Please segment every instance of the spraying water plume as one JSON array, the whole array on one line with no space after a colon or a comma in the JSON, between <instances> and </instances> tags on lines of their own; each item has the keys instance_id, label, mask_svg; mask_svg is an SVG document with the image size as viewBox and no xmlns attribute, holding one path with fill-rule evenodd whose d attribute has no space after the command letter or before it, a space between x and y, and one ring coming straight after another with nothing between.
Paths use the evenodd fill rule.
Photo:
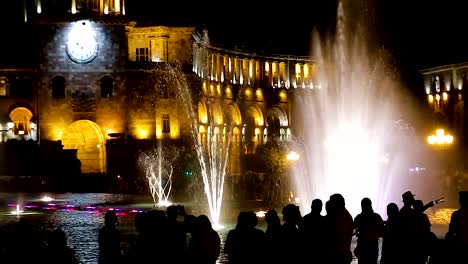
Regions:
<instances>
[{"instance_id":1,"label":"spraying water plume","mask_svg":"<svg viewBox=\"0 0 468 264\"><path fill-rule=\"evenodd\" d=\"M381 51L373 52L367 44L368 36L362 23L350 24L341 1L338 6L336 35L333 41L322 41L318 36L314 38L315 56L319 62L316 80L310 86L295 90L295 113L298 117L298 123L303 125L302 130L307 132L301 139L304 147L300 162L293 172L297 194L300 198L302 211L309 211L310 205L315 197L326 201L333 193L340 193L345 197L347 207L354 216L360 212L360 200L369 196L379 213L384 213L386 204L391 201L398 201L400 195L408 186L407 174L414 144L414 134L401 130L401 107L402 89L397 83L394 70L387 65L387 53Z\"/></svg>"}]
</instances>

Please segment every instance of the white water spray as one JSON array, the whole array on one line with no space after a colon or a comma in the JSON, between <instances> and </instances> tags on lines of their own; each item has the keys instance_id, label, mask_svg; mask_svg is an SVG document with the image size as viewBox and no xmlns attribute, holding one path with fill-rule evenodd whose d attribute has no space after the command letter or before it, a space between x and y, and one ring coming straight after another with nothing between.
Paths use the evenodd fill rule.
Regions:
<instances>
[{"instance_id":1,"label":"white water spray","mask_svg":"<svg viewBox=\"0 0 468 264\"><path fill-rule=\"evenodd\" d=\"M222 208L225 175L226 175L229 150L232 132L232 124L215 122L214 114L209 104L207 121L203 123L199 122L198 112L195 110L193 98L191 92L184 75L177 69L171 68L172 74L177 87L179 91L179 95L189 120L195 149L201 170L200 172L202 178L210 216L214 229L223 228L220 224L220 219Z\"/></svg>"},{"instance_id":2,"label":"white water spray","mask_svg":"<svg viewBox=\"0 0 468 264\"><path fill-rule=\"evenodd\" d=\"M145 174L147 179L150 191L155 205L162 206L168 206L172 204L169 199L172 187L172 182L173 166L168 160L164 158L163 149L161 144L159 141L157 151L156 153L144 153L140 155L140 162L145 170Z\"/></svg>"},{"instance_id":3,"label":"white water spray","mask_svg":"<svg viewBox=\"0 0 468 264\"><path fill-rule=\"evenodd\" d=\"M340 1L338 9L337 34L334 45L323 46L323 42L316 38L313 46L317 48L315 55L319 61L317 78L313 86L322 89L295 89L295 112L298 116L298 122L304 126L303 130L307 132L302 139L304 147L300 162L293 172L296 185L296 191L301 201L301 210L305 213L309 211L313 199L318 198L325 202L333 193L340 193L344 196L348 210L354 215L360 212L360 202L363 197L370 197L377 212L384 214L386 205L390 202L399 202L404 191L411 188L408 184L408 169L412 159L415 138L400 131L397 121L401 116L401 88L394 79L395 73L386 65L385 54L381 52L371 53L367 43L368 37L359 24L354 28L347 24L343 5Z\"/></svg>"}]
</instances>

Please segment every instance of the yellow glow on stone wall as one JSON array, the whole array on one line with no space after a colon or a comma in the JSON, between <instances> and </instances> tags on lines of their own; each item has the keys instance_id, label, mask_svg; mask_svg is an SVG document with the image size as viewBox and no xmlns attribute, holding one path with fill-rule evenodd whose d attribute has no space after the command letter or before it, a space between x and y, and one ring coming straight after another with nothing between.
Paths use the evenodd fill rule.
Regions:
<instances>
[{"instance_id":1,"label":"yellow glow on stone wall","mask_svg":"<svg viewBox=\"0 0 468 264\"><path fill-rule=\"evenodd\" d=\"M136 132L137 139L148 139L149 135L149 129L144 127L138 127Z\"/></svg>"},{"instance_id":2,"label":"yellow glow on stone wall","mask_svg":"<svg viewBox=\"0 0 468 264\"><path fill-rule=\"evenodd\" d=\"M428 99L429 103L433 103L434 98L433 95L429 94L428 97Z\"/></svg>"},{"instance_id":3,"label":"yellow glow on stone wall","mask_svg":"<svg viewBox=\"0 0 468 264\"><path fill-rule=\"evenodd\" d=\"M206 82L204 81L202 85L203 94L206 95L208 95Z\"/></svg>"},{"instance_id":4,"label":"yellow glow on stone wall","mask_svg":"<svg viewBox=\"0 0 468 264\"><path fill-rule=\"evenodd\" d=\"M256 91L257 100L259 101L263 101L263 93L261 89L259 87Z\"/></svg>"},{"instance_id":5,"label":"yellow glow on stone wall","mask_svg":"<svg viewBox=\"0 0 468 264\"><path fill-rule=\"evenodd\" d=\"M232 98L232 92L230 88L231 87L227 87L225 91L226 97L228 98Z\"/></svg>"},{"instance_id":6,"label":"yellow glow on stone wall","mask_svg":"<svg viewBox=\"0 0 468 264\"><path fill-rule=\"evenodd\" d=\"M285 91L282 91L279 93L280 101L284 102L287 101L287 95Z\"/></svg>"},{"instance_id":7,"label":"yellow glow on stone wall","mask_svg":"<svg viewBox=\"0 0 468 264\"><path fill-rule=\"evenodd\" d=\"M114 5L113 9L114 7L114 12L119 13L120 13L120 1L118 0L114 0Z\"/></svg>"},{"instance_id":8,"label":"yellow glow on stone wall","mask_svg":"<svg viewBox=\"0 0 468 264\"><path fill-rule=\"evenodd\" d=\"M74 122L67 126L63 133L62 142L64 149L76 149L78 158L81 162L81 169L83 173L105 173L106 169L106 163L105 138L104 138L100 128L96 123L88 120L80 120Z\"/></svg>"},{"instance_id":9,"label":"yellow glow on stone wall","mask_svg":"<svg viewBox=\"0 0 468 264\"><path fill-rule=\"evenodd\" d=\"M256 122L258 126L263 126L264 125L263 118L261 117L257 117L257 118Z\"/></svg>"},{"instance_id":10,"label":"yellow glow on stone wall","mask_svg":"<svg viewBox=\"0 0 468 264\"><path fill-rule=\"evenodd\" d=\"M303 68L304 74L304 78L307 79L309 78L309 68L308 64L304 64L304 70Z\"/></svg>"},{"instance_id":11,"label":"yellow glow on stone wall","mask_svg":"<svg viewBox=\"0 0 468 264\"><path fill-rule=\"evenodd\" d=\"M49 138L53 141L61 140L63 136L64 126L56 125L54 125L51 130L50 135L51 133L51 138Z\"/></svg>"}]
</instances>

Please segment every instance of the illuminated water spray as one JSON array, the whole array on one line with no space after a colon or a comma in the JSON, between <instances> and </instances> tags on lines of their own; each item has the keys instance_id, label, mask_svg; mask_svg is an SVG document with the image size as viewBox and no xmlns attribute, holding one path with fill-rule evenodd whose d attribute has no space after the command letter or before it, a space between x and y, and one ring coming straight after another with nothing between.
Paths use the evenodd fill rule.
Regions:
<instances>
[{"instance_id":1,"label":"illuminated water spray","mask_svg":"<svg viewBox=\"0 0 468 264\"><path fill-rule=\"evenodd\" d=\"M173 167L170 161L164 157L165 154L169 155L174 152L168 150L164 151L160 143L159 142L158 147L156 152L152 151L147 153L142 153L139 158L140 164L145 173L149 188L155 205L162 206L168 206L172 204L169 199L172 187L172 181Z\"/></svg>"},{"instance_id":2,"label":"illuminated water spray","mask_svg":"<svg viewBox=\"0 0 468 264\"><path fill-rule=\"evenodd\" d=\"M344 11L343 5L340 1L338 8L337 33L333 43L314 38L315 56L317 60L317 74L303 87L297 87L294 91L294 112L297 116L297 124L305 131L304 136L300 139L303 147L300 159L293 171L297 195L301 202L301 211L309 213L312 199L319 198L326 202L333 193L340 193L344 196L348 210L354 215L361 211L360 202L362 198L369 197L373 202L374 209L384 215L386 203L393 202L399 203L404 190L411 188L408 184L407 174L415 141L412 135L401 131L402 99L401 88L397 83L394 70L386 64L386 53L381 50L372 52L367 42L371 38L365 28L366 24L350 24ZM354 17L369 17L361 14Z\"/></svg>"},{"instance_id":3,"label":"illuminated water spray","mask_svg":"<svg viewBox=\"0 0 468 264\"><path fill-rule=\"evenodd\" d=\"M185 111L190 123L194 148L196 152L200 167L200 171L203 182L203 188L207 201L210 217L214 228L221 228L220 219L223 199L224 183L227 167L228 157L232 132L232 124L227 120L223 120L222 114L216 111L215 107L207 103L206 116L199 120L198 112L195 107L193 99L192 92L182 72L176 68L171 68L172 75Z\"/></svg>"}]
</instances>

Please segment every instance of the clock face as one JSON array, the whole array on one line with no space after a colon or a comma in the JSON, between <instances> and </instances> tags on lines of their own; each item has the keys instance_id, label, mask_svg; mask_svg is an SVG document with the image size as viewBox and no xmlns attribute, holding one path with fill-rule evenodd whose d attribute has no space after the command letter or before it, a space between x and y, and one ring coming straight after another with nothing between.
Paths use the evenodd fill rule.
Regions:
<instances>
[{"instance_id":1,"label":"clock face","mask_svg":"<svg viewBox=\"0 0 468 264\"><path fill-rule=\"evenodd\" d=\"M95 59L96 55L97 57L98 45L96 39L94 35L94 31L90 26L89 22L76 22L69 34L68 39L66 46L67 55L68 55L70 59L76 63L88 63Z\"/></svg>"}]
</instances>

